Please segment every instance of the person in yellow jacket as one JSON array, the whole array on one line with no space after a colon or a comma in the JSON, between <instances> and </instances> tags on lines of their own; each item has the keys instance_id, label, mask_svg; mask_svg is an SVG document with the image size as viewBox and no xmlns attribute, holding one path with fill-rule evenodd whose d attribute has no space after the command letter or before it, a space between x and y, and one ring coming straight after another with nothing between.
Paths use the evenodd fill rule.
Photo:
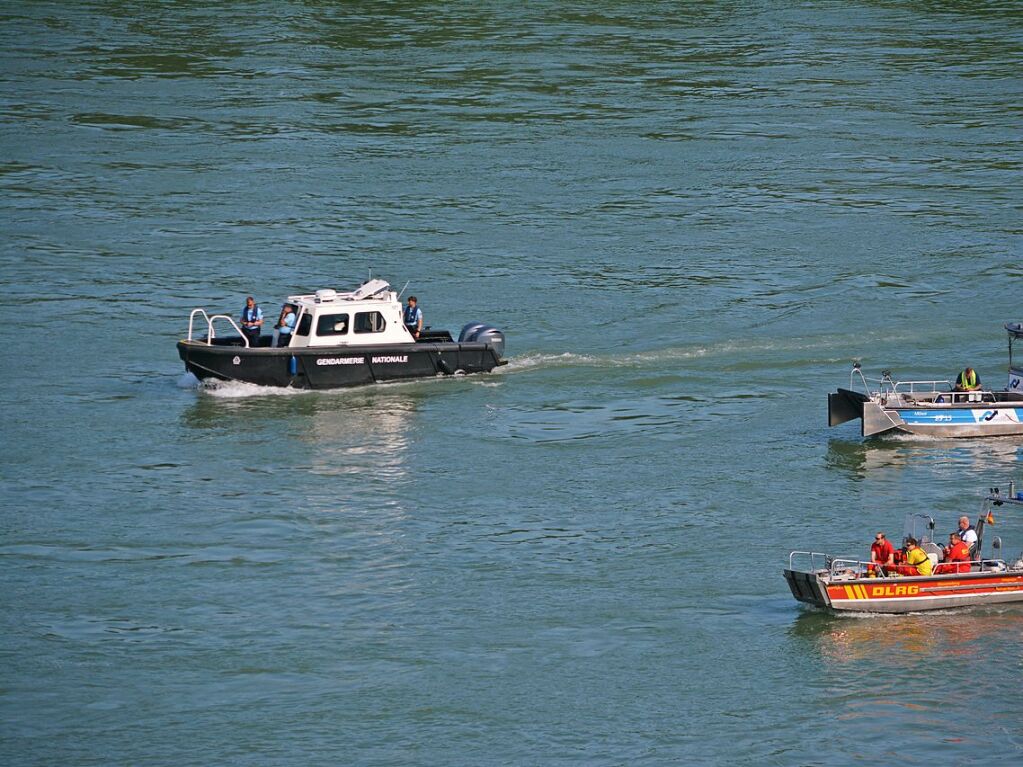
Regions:
<instances>
[{"instance_id":1,"label":"person in yellow jacket","mask_svg":"<svg viewBox=\"0 0 1023 767\"><path fill-rule=\"evenodd\" d=\"M967 367L960 373L955 382L954 391L961 392L967 392L980 390L982 386L979 376L972 367Z\"/></svg>"},{"instance_id":2,"label":"person in yellow jacket","mask_svg":"<svg viewBox=\"0 0 1023 767\"><path fill-rule=\"evenodd\" d=\"M928 555L918 546L917 541L911 537L906 540L907 547L905 561L908 566L904 574L911 575L928 575L932 574L932 562Z\"/></svg>"}]
</instances>

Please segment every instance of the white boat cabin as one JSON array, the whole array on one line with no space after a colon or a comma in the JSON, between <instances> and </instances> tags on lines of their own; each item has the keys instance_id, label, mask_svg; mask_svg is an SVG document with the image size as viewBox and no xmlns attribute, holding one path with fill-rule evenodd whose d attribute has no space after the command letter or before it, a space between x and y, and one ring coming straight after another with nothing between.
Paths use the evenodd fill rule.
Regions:
<instances>
[{"instance_id":1,"label":"white boat cabin","mask_svg":"<svg viewBox=\"0 0 1023 767\"><path fill-rule=\"evenodd\" d=\"M397 294L385 280L373 279L351 292L338 292L332 289L321 289L312 294L289 296L287 302L297 314L289 348L373 345L414 343L415 339L403 325L402 306Z\"/></svg>"}]
</instances>

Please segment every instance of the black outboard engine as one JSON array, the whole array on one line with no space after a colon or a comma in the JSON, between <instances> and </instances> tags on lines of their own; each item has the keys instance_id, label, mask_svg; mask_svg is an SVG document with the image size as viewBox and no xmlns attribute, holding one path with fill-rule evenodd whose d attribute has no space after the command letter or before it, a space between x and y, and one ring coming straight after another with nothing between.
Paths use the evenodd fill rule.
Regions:
<instances>
[{"instance_id":1,"label":"black outboard engine","mask_svg":"<svg viewBox=\"0 0 1023 767\"><path fill-rule=\"evenodd\" d=\"M490 346L498 358L503 357L505 341L503 332L487 324L479 322L472 322L464 326L459 336L458 342L469 343L473 342L486 344Z\"/></svg>"}]
</instances>

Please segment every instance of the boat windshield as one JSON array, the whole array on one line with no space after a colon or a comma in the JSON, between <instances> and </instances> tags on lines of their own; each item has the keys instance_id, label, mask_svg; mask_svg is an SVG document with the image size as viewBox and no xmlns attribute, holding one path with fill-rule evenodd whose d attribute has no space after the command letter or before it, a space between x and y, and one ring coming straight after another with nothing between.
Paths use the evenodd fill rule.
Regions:
<instances>
[{"instance_id":1,"label":"boat windshield","mask_svg":"<svg viewBox=\"0 0 1023 767\"><path fill-rule=\"evenodd\" d=\"M935 522L933 518L925 514L919 514L907 513L904 520L903 544L908 537L913 537L920 544L929 543L933 543L934 536Z\"/></svg>"}]
</instances>

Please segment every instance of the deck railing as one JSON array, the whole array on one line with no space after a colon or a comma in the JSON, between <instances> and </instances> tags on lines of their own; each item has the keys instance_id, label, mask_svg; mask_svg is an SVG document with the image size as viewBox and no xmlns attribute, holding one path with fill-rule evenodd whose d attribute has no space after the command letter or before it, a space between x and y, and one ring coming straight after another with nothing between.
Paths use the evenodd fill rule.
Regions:
<instances>
[{"instance_id":1,"label":"deck railing","mask_svg":"<svg viewBox=\"0 0 1023 767\"><path fill-rule=\"evenodd\" d=\"M881 378L871 378L864 375L861 368L857 362L850 371L850 389L857 391L857 378L864 394L876 396L936 394L940 396L921 404L962 404L1006 401L1014 398L1005 392L996 392L989 390L962 392L953 391L952 383L946 379L897 381L892 378L890 371L883 371Z\"/></svg>"},{"instance_id":2,"label":"deck railing","mask_svg":"<svg viewBox=\"0 0 1023 767\"><path fill-rule=\"evenodd\" d=\"M836 580L861 578L879 565L872 562L849 558L835 558L819 552L795 551L790 553L789 562L789 569L807 572L827 571L830 579ZM1001 572L1008 569L1005 561L1000 559L983 559L966 562L939 562L933 565L933 575L949 575L958 574L958 566L969 564L970 568L969 572ZM809 569L796 567L798 560L809 558ZM895 569L881 566L882 570L893 570L885 575L889 577L896 574ZM930 577L922 576L902 575L901 577Z\"/></svg>"},{"instance_id":3,"label":"deck railing","mask_svg":"<svg viewBox=\"0 0 1023 767\"><path fill-rule=\"evenodd\" d=\"M949 392L952 388L951 382L945 379L925 380L895 381L891 376L890 371L883 371L881 378L869 378L865 376L860 365L855 363L850 373L850 389L855 390L855 380L858 376L865 393L871 393L873 385L877 387L875 391L882 394L898 393L942 393Z\"/></svg>"},{"instance_id":4,"label":"deck railing","mask_svg":"<svg viewBox=\"0 0 1023 767\"><path fill-rule=\"evenodd\" d=\"M207 325L207 337L206 344L212 345L213 340L216 336L212 321L220 319L227 320L238 333L242 339L245 347L249 348L250 344L247 336L235 322L233 318L227 315L220 314L209 316L203 308L196 308L190 313L188 335L188 341L193 341L193 326L196 315L200 313L205 320Z\"/></svg>"}]
</instances>

